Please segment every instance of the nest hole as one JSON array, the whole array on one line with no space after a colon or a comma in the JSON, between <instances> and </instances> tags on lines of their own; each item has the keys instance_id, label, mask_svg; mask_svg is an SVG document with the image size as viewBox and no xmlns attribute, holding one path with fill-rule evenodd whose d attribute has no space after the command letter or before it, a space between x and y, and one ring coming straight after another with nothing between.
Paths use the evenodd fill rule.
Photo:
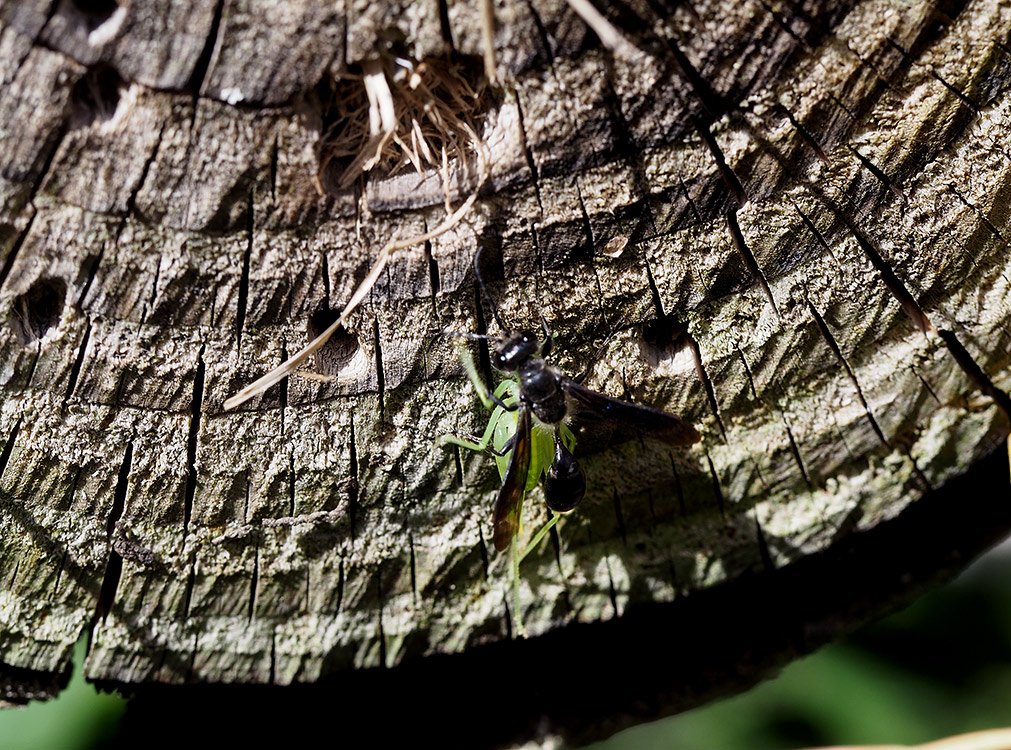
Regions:
<instances>
[{"instance_id":1,"label":"nest hole","mask_svg":"<svg viewBox=\"0 0 1011 750\"><path fill-rule=\"evenodd\" d=\"M59 323L65 305L67 286L63 278L45 277L37 280L23 293L14 299L12 311L12 324L15 334L23 347L43 338L48 331Z\"/></svg>"},{"instance_id":2,"label":"nest hole","mask_svg":"<svg viewBox=\"0 0 1011 750\"><path fill-rule=\"evenodd\" d=\"M107 22L119 8L119 3L114 0L70 0L70 5L89 34Z\"/></svg>"},{"instance_id":3,"label":"nest hole","mask_svg":"<svg viewBox=\"0 0 1011 750\"><path fill-rule=\"evenodd\" d=\"M484 117L499 101L496 90L487 82L482 57L453 53L416 60L409 54L404 38L391 31L381 43L375 57L349 66L339 74L327 74L316 88L315 95L321 118L321 137L317 148L320 187L329 194L347 191L365 174L388 178L404 170L448 172L461 168L475 170Z\"/></svg>"},{"instance_id":4,"label":"nest hole","mask_svg":"<svg viewBox=\"0 0 1011 750\"><path fill-rule=\"evenodd\" d=\"M660 363L671 359L690 344L690 336L687 322L672 315L654 317L644 322L642 326L639 344L641 353L644 360L653 367L657 367Z\"/></svg>"},{"instance_id":5,"label":"nest hole","mask_svg":"<svg viewBox=\"0 0 1011 750\"><path fill-rule=\"evenodd\" d=\"M358 339L345 328L340 327L314 356L314 369L322 375L335 376L350 365L361 348ZM321 309L310 316L307 328L310 339L318 336L339 318L339 311L328 309Z\"/></svg>"},{"instance_id":6,"label":"nest hole","mask_svg":"<svg viewBox=\"0 0 1011 750\"><path fill-rule=\"evenodd\" d=\"M71 106L70 129L84 128L96 123L107 122L114 117L120 102L124 81L114 68L107 66L96 66L85 74L75 85L71 95Z\"/></svg>"}]
</instances>

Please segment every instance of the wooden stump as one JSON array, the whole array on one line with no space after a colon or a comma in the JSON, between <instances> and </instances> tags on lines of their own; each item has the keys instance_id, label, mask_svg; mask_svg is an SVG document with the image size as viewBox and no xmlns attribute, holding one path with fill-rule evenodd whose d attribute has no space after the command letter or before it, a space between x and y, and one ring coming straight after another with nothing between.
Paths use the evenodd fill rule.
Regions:
<instances>
[{"instance_id":1,"label":"wooden stump","mask_svg":"<svg viewBox=\"0 0 1011 750\"><path fill-rule=\"evenodd\" d=\"M394 260L370 296L316 362L337 382L293 379L233 413L222 401L300 348L328 311L341 309L385 242L433 228L447 215L440 172L371 175L349 190L321 195L316 186L323 82L370 57L394 28L415 61L451 54L479 70L482 51L478 2L196 2L11 0L0 5L0 434L1 686L11 700L50 691L82 630L91 633L87 677L132 688L198 682L288 685L334 679L351 695L361 679L398 693L450 658L460 682L560 658L590 659L633 636L638 656L665 652L661 628L685 621L718 643L712 615L757 605L769 586L821 602L813 618L845 631L894 598L897 586L821 590L843 563L889 580L887 551L927 527L917 581L952 568L951 549L970 556L1011 526L1002 496L956 497L949 483L1001 446L1009 431L1011 369L1008 234L1011 187L1011 12L1003 3L633 3L604 7L638 50L609 53L562 0L510 1L496 5L498 82L481 121L492 168L478 200L459 226ZM451 430L479 432L486 417L468 387L446 331L496 330L478 302L470 261L481 246L493 296L511 324L535 326L540 310L556 329L557 363L572 374L591 362L591 386L681 414L705 434L689 451L641 441L581 444L590 487L585 502L523 566L520 613L511 611L507 559L488 544L496 474L487 458L435 448L435 438ZM789 651L803 648L772 623L745 646L753 668L712 661L643 682L653 699L633 710L616 684L597 705L518 712L489 743L580 727L580 738L683 707L753 679ZM588 675L569 669L556 684L568 697L589 694ZM451 177L453 206L470 189L461 167ZM527 526L545 520L537 495L527 503ZM707 673L707 687L675 688ZM401 665L380 678L366 668ZM518 614L531 639L516 639Z\"/></svg>"}]
</instances>

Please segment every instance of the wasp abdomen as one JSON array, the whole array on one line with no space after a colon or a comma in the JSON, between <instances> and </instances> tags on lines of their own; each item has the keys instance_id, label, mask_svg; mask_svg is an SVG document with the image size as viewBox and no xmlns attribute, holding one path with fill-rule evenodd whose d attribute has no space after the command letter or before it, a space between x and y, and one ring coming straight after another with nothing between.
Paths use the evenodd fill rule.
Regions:
<instances>
[{"instance_id":1,"label":"wasp abdomen","mask_svg":"<svg viewBox=\"0 0 1011 750\"><path fill-rule=\"evenodd\" d=\"M554 512L567 512L573 509L583 498L586 487L585 476L578 462L569 450L565 448L561 439L556 439L554 459L544 478L544 492L546 505Z\"/></svg>"}]
</instances>

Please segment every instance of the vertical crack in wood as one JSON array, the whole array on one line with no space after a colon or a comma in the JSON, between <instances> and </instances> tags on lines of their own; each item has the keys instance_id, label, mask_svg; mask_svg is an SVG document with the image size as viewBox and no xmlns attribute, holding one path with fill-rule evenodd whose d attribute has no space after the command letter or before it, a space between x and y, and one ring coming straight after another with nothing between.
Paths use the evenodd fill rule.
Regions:
<instances>
[{"instance_id":1,"label":"vertical crack in wood","mask_svg":"<svg viewBox=\"0 0 1011 750\"><path fill-rule=\"evenodd\" d=\"M648 256L643 248L643 264L646 275L651 298L657 320L662 321L667 320L667 316L659 290L654 278Z\"/></svg>"},{"instance_id":2,"label":"vertical crack in wood","mask_svg":"<svg viewBox=\"0 0 1011 750\"><path fill-rule=\"evenodd\" d=\"M681 175L678 176L678 181L684 196L696 219L696 221L700 226L704 223L702 215L696 202L688 189L687 185Z\"/></svg>"},{"instance_id":3,"label":"vertical crack in wood","mask_svg":"<svg viewBox=\"0 0 1011 750\"><path fill-rule=\"evenodd\" d=\"M33 348L34 351L25 382L21 389L24 392L29 391L41 354L42 347L41 340L37 340Z\"/></svg>"},{"instance_id":4,"label":"vertical crack in wood","mask_svg":"<svg viewBox=\"0 0 1011 750\"><path fill-rule=\"evenodd\" d=\"M967 199L965 195L953 184L948 186L953 193L966 207L970 209L998 241L1007 248L1009 243L1002 233L998 228L990 219L977 205ZM963 249L963 253L970 261L974 267L977 267L976 258ZM1011 284L1006 272L1002 271L1001 274L1005 281Z\"/></svg>"},{"instance_id":5,"label":"vertical crack in wood","mask_svg":"<svg viewBox=\"0 0 1011 750\"><path fill-rule=\"evenodd\" d=\"M248 202L247 225L247 241L243 256L239 285L235 323L236 329L236 350L240 349L247 310L250 279L250 268L254 239L253 195L250 191Z\"/></svg>"},{"instance_id":6,"label":"vertical crack in wood","mask_svg":"<svg viewBox=\"0 0 1011 750\"><path fill-rule=\"evenodd\" d=\"M186 86L187 90L191 91L194 99L198 98L202 91L205 79L210 67L218 38L220 26L222 19L225 0L216 0L211 23L201 51L195 62L194 67Z\"/></svg>"},{"instance_id":7,"label":"vertical crack in wood","mask_svg":"<svg viewBox=\"0 0 1011 750\"><path fill-rule=\"evenodd\" d=\"M385 422L385 378L380 330L378 316L373 319L373 333L375 353L375 362L377 381L379 408L379 416L380 422Z\"/></svg>"},{"instance_id":8,"label":"vertical crack in wood","mask_svg":"<svg viewBox=\"0 0 1011 750\"><path fill-rule=\"evenodd\" d=\"M909 202L909 196L884 171L863 154L856 148L850 144L845 144L848 149L868 171L905 204Z\"/></svg>"},{"instance_id":9,"label":"vertical crack in wood","mask_svg":"<svg viewBox=\"0 0 1011 750\"><path fill-rule=\"evenodd\" d=\"M288 482L288 513L290 517L294 517L296 508L296 482L295 461L294 452L289 453Z\"/></svg>"},{"instance_id":10,"label":"vertical crack in wood","mask_svg":"<svg viewBox=\"0 0 1011 750\"><path fill-rule=\"evenodd\" d=\"M678 502L679 509L682 517L687 517L688 514L685 497L680 476L677 470L673 452L668 453L670 461L675 492Z\"/></svg>"},{"instance_id":11,"label":"vertical crack in wood","mask_svg":"<svg viewBox=\"0 0 1011 750\"><path fill-rule=\"evenodd\" d=\"M348 514L352 543L356 540L356 524L358 512L360 487L359 464L356 440L354 414L353 409L350 413L349 444L349 464L350 468L349 479L349 503Z\"/></svg>"},{"instance_id":12,"label":"vertical crack in wood","mask_svg":"<svg viewBox=\"0 0 1011 750\"><path fill-rule=\"evenodd\" d=\"M286 436L286 423L289 393L289 378L285 377L280 382L278 386L279 393L280 431L282 436ZM286 362L288 358L288 353L286 341L282 341L281 348L281 363Z\"/></svg>"},{"instance_id":13,"label":"vertical crack in wood","mask_svg":"<svg viewBox=\"0 0 1011 750\"><path fill-rule=\"evenodd\" d=\"M184 621L189 618L192 604L192 599L195 583L195 562L191 562L188 568L187 576L184 591L182 611L182 618Z\"/></svg>"},{"instance_id":14,"label":"vertical crack in wood","mask_svg":"<svg viewBox=\"0 0 1011 750\"><path fill-rule=\"evenodd\" d=\"M455 481L457 485L461 487L464 486L464 479L461 455L459 448L460 447L455 445L451 447L454 461L455 475Z\"/></svg>"},{"instance_id":15,"label":"vertical crack in wood","mask_svg":"<svg viewBox=\"0 0 1011 750\"><path fill-rule=\"evenodd\" d=\"M759 284L777 317L781 317L766 276L761 269L753 252L747 243L739 224L737 217L736 209L726 211L725 216L734 244L745 263L755 283Z\"/></svg>"},{"instance_id":16,"label":"vertical crack in wood","mask_svg":"<svg viewBox=\"0 0 1011 750\"><path fill-rule=\"evenodd\" d=\"M714 122L731 109L730 104L722 94L716 91L713 87L700 73L674 39L664 36L663 39L682 75L701 106L707 122ZM662 7L662 0L647 0L657 17L663 19L669 17L669 12Z\"/></svg>"},{"instance_id":17,"label":"vertical crack in wood","mask_svg":"<svg viewBox=\"0 0 1011 750\"><path fill-rule=\"evenodd\" d=\"M254 536L254 553L253 568L249 588L249 592L247 606L247 622L252 622L255 615L255 611L257 598L257 592L260 574L259 571L260 562L259 557L261 537L261 533L257 531Z\"/></svg>"},{"instance_id":18,"label":"vertical crack in wood","mask_svg":"<svg viewBox=\"0 0 1011 750\"><path fill-rule=\"evenodd\" d=\"M939 329L938 333L956 362L976 388L993 400L1009 419L1011 419L1011 398L1008 393L996 386L975 359L966 349L954 332L946 329Z\"/></svg>"},{"instance_id":19,"label":"vertical crack in wood","mask_svg":"<svg viewBox=\"0 0 1011 750\"><path fill-rule=\"evenodd\" d=\"M978 116L981 111L981 106L970 98L970 97L945 79L934 68L929 73L965 106L971 111L974 116Z\"/></svg>"},{"instance_id":20,"label":"vertical crack in wood","mask_svg":"<svg viewBox=\"0 0 1011 750\"><path fill-rule=\"evenodd\" d=\"M28 203L33 206L36 198L44 186L55 161L56 156L70 129L70 124L69 120L72 103L68 100L63 122L55 136L51 137L52 144L46 152L39 170L38 177L32 184L28 199Z\"/></svg>"},{"instance_id":21,"label":"vertical crack in wood","mask_svg":"<svg viewBox=\"0 0 1011 750\"><path fill-rule=\"evenodd\" d=\"M864 395L861 387L855 374L841 350L833 334L822 316L808 299L808 308L822 337L826 342L830 349L844 369L855 390L873 430L882 444L890 449L890 444L879 425Z\"/></svg>"},{"instance_id":22,"label":"vertical crack in wood","mask_svg":"<svg viewBox=\"0 0 1011 750\"><path fill-rule=\"evenodd\" d=\"M145 184L152 166L159 154L165 130L167 126L167 122L163 122L159 130L155 143L143 164L139 178L128 196L125 205L127 215L131 215L136 213L136 201Z\"/></svg>"},{"instance_id":23,"label":"vertical crack in wood","mask_svg":"<svg viewBox=\"0 0 1011 750\"><path fill-rule=\"evenodd\" d=\"M943 404L933 388L920 372L914 368L913 372L920 381L924 388L938 406L942 406Z\"/></svg>"},{"instance_id":24,"label":"vertical crack in wood","mask_svg":"<svg viewBox=\"0 0 1011 750\"><path fill-rule=\"evenodd\" d=\"M824 235L821 231L800 207L794 204L794 208L804 224L824 251L837 263L839 262L836 256Z\"/></svg>"},{"instance_id":25,"label":"vertical crack in wood","mask_svg":"<svg viewBox=\"0 0 1011 750\"><path fill-rule=\"evenodd\" d=\"M707 449L705 452L707 463L718 508L722 516L726 517L725 507L726 503L720 480L710 453Z\"/></svg>"},{"instance_id":26,"label":"vertical crack in wood","mask_svg":"<svg viewBox=\"0 0 1011 750\"><path fill-rule=\"evenodd\" d=\"M417 579L416 556L414 540L412 533L408 533L409 551L410 580L411 584L413 602L416 606L418 601Z\"/></svg>"},{"instance_id":27,"label":"vertical crack in wood","mask_svg":"<svg viewBox=\"0 0 1011 750\"><path fill-rule=\"evenodd\" d=\"M277 660L276 645L276 630L272 628L269 655L268 685L276 685L276 664Z\"/></svg>"},{"instance_id":28,"label":"vertical crack in wood","mask_svg":"<svg viewBox=\"0 0 1011 750\"><path fill-rule=\"evenodd\" d=\"M848 221L850 230L866 256L870 261L891 294L900 304L903 310L917 328L922 332L927 333L933 330L934 326L925 312L909 291L905 284L900 280L890 265L884 258L876 246L865 235Z\"/></svg>"},{"instance_id":29,"label":"vertical crack in wood","mask_svg":"<svg viewBox=\"0 0 1011 750\"><path fill-rule=\"evenodd\" d=\"M541 193L540 176L528 138L524 111L518 93L513 96L517 110L520 145L523 150L526 163L531 175L531 179L538 207L540 221L544 220L544 206Z\"/></svg>"},{"instance_id":30,"label":"vertical crack in wood","mask_svg":"<svg viewBox=\"0 0 1011 750\"><path fill-rule=\"evenodd\" d=\"M76 388L85 359L90 339L92 323L90 317L87 318L84 332L68 377L68 382L61 407L61 415L65 415L71 398Z\"/></svg>"},{"instance_id":31,"label":"vertical crack in wood","mask_svg":"<svg viewBox=\"0 0 1011 750\"><path fill-rule=\"evenodd\" d=\"M198 353L196 370L194 378L191 402L191 411L187 444L187 479L185 487L183 514L183 533L185 538L188 531L192 513L198 479L197 456L199 434L202 412L202 404L204 396L205 364L203 357L205 345L201 345Z\"/></svg>"},{"instance_id":32,"label":"vertical crack in wood","mask_svg":"<svg viewBox=\"0 0 1011 750\"><path fill-rule=\"evenodd\" d=\"M595 239L589 214L586 207L582 192L577 181L575 185L577 198L580 210L583 230L587 247L587 254L592 254L595 243Z\"/></svg>"},{"instance_id":33,"label":"vertical crack in wood","mask_svg":"<svg viewBox=\"0 0 1011 750\"><path fill-rule=\"evenodd\" d=\"M735 343L735 349L737 352L741 361L752 396L755 401L762 402L762 400L758 394L754 379L754 375L745 355L739 344Z\"/></svg>"},{"instance_id":34,"label":"vertical crack in wood","mask_svg":"<svg viewBox=\"0 0 1011 750\"><path fill-rule=\"evenodd\" d=\"M697 376L704 389L710 409L715 418L724 442L727 442L727 432L720 411L716 397L714 386L702 359L700 347L697 340L689 331L685 331L685 340L687 347L692 354Z\"/></svg>"},{"instance_id":35,"label":"vertical crack in wood","mask_svg":"<svg viewBox=\"0 0 1011 750\"><path fill-rule=\"evenodd\" d=\"M427 262L429 275L430 292L433 314L437 319L439 315L438 300L438 296L441 290L441 282L439 265L433 254L433 249L430 240L426 240L424 244L424 251ZM429 230L426 224L426 232Z\"/></svg>"},{"instance_id":36,"label":"vertical crack in wood","mask_svg":"<svg viewBox=\"0 0 1011 750\"><path fill-rule=\"evenodd\" d=\"M563 568L561 554L561 539L558 525L557 524L550 529L549 533L557 569L563 581L566 591L565 601L567 606L571 606L568 597L568 583L567 576ZM549 522L553 516L552 512L548 510Z\"/></svg>"},{"instance_id":37,"label":"vertical crack in wood","mask_svg":"<svg viewBox=\"0 0 1011 750\"><path fill-rule=\"evenodd\" d=\"M144 303L140 318L140 325L144 327L149 316L153 310L157 298L158 286L160 281L162 256L158 254L151 286L150 293Z\"/></svg>"},{"instance_id":38,"label":"vertical crack in wood","mask_svg":"<svg viewBox=\"0 0 1011 750\"><path fill-rule=\"evenodd\" d=\"M604 557L606 571L608 578L608 590L610 602L611 602L615 618L619 617L620 613L618 605L617 592L614 582L613 576L611 568L609 555Z\"/></svg>"},{"instance_id":39,"label":"vertical crack in wood","mask_svg":"<svg viewBox=\"0 0 1011 750\"><path fill-rule=\"evenodd\" d=\"M269 175L271 202L272 205L277 205L277 193L276 195L279 155L279 134L275 131L270 151L269 168ZM325 259L325 251L323 254Z\"/></svg>"},{"instance_id":40,"label":"vertical crack in wood","mask_svg":"<svg viewBox=\"0 0 1011 750\"><path fill-rule=\"evenodd\" d=\"M777 569L772 559L766 537L764 531L756 513L755 512L754 517L756 540L763 569L767 572L772 572Z\"/></svg>"},{"instance_id":41,"label":"vertical crack in wood","mask_svg":"<svg viewBox=\"0 0 1011 750\"><path fill-rule=\"evenodd\" d=\"M487 546L480 523L478 523L479 545L479 551L482 564L483 576L485 580L488 580L490 563L488 547Z\"/></svg>"},{"instance_id":42,"label":"vertical crack in wood","mask_svg":"<svg viewBox=\"0 0 1011 750\"><path fill-rule=\"evenodd\" d=\"M112 505L106 525L109 550L104 573L96 604L92 627L100 620L104 620L110 612L114 603L122 571L123 561L121 554L116 549L115 533L117 524L124 512L128 489L134 448L132 440L127 445L117 479Z\"/></svg>"},{"instance_id":43,"label":"vertical crack in wood","mask_svg":"<svg viewBox=\"0 0 1011 750\"><path fill-rule=\"evenodd\" d=\"M784 414L780 411L780 415L784 423L785 430L792 454L805 482L810 489L814 489L814 484L808 472L797 442L795 438L789 422Z\"/></svg>"},{"instance_id":44,"label":"vertical crack in wood","mask_svg":"<svg viewBox=\"0 0 1011 750\"><path fill-rule=\"evenodd\" d=\"M830 160L824 148L820 142L815 136L804 124L797 120L794 114L782 102L774 106L775 111L781 112L787 119L801 137L801 138L812 150L825 166L830 164Z\"/></svg>"},{"instance_id":45,"label":"vertical crack in wood","mask_svg":"<svg viewBox=\"0 0 1011 750\"><path fill-rule=\"evenodd\" d=\"M617 528L622 540L623 545L627 547L627 532L619 495L615 487L612 492L612 496L613 506Z\"/></svg>"},{"instance_id":46,"label":"vertical crack in wood","mask_svg":"<svg viewBox=\"0 0 1011 750\"><path fill-rule=\"evenodd\" d=\"M327 310L331 310L331 287L330 272L328 254L325 249L320 252L321 257L322 279L324 290L324 304Z\"/></svg>"},{"instance_id":47,"label":"vertical crack in wood","mask_svg":"<svg viewBox=\"0 0 1011 750\"><path fill-rule=\"evenodd\" d=\"M38 214L37 210L32 209L23 230L17 236L11 246L2 266L0 266L0 289L3 286L19 254L24 243L29 235Z\"/></svg>"},{"instance_id":48,"label":"vertical crack in wood","mask_svg":"<svg viewBox=\"0 0 1011 750\"><path fill-rule=\"evenodd\" d=\"M21 416L16 420L0 455L0 482L2 482L3 477L11 457L22 423Z\"/></svg>"},{"instance_id":49,"label":"vertical crack in wood","mask_svg":"<svg viewBox=\"0 0 1011 750\"><path fill-rule=\"evenodd\" d=\"M388 667L387 658L387 649L383 618L385 604L382 575L383 562L379 562L376 572L377 602L377 623L379 654L379 666L384 669Z\"/></svg>"},{"instance_id":50,"label":"vertical crack in wood","mask_svg":"<svg viewBox=\"0 0 1011 750\"><path fill-rule=\"evenodd\" d=\"M734 213L745 206L749 200L747 192L735 171L730 166L709 125L701 120L696 120L696 128L697 132L705 144L723 180L735 203Z\"/></svg>"},{"instance_id":51,"label":"vertical crack in wood","mask_svg":"<svg viewBox=\"0 0 1011 750\"><path fill-rule=\"evenodd\" d=\"M540 12L531 0L525 0L525 4L526 8L530 14L547 61L547 65L554 74L554 68L555 56L551 38Z\"/></svg>"},{"instance_id":52,"label":"vertical crack in wood","mask_svg":"<svg viewBox=\"0 0 1011 750\"><path fill-rule=\"evenodd\" d=\"M451 50L455 50L455 45L450 21L448 0L438 0L438 9L440 32L443 41Z\"/></svg>"},{"instance_id":53,"label":"vertical crack in wood","mask_svg":"<svg viewBox=\"0 0 1011 750\"><path fill-rule=\"evenodd\" d=\"M491 365L489 345L486 339L479 338L477 342L478 346L478 360L479 368L488 388L494 390L495 382ZM488 332L486 320L484 314L481 292L479 287L476 283L474 287L475 299L476 333L480 336L486 336Z\"/></svg>"},{"instance_id":54,"label":"vertical crack in wood","mask_svg":"<svg viewBox=\"0 0 1011 750\"><path fill-rule=\"evenodd\" d=\"M338 564L337 598L333 614L335 615L340 612L343 601L345 585L345 562L343 557L341 557Z\"/></svg>"},{"instance_id":55,"label":"vertical crack in wood","mask_svg":"<svg viewBox=\"0 0 1011 750\"><path fill-rule=\"evenodd\" d=\"M62 579L66 564L67 564L68 553L65 549L62 554L58 565L55 579L50 596L50 600L54 602L58 602L58 595L60 590Z\"/></svg>"},{"instance_id":56,"label":"vertical crack in wood","mask_svg":"<svg viewBox=\"0 0 1011 750\"><path fill-rule=\"evenodd\" d=\"M86 275L76 302L76 305L79 310L85 310L85 302L99 270L103 262L106 250L106 243L102 242L97 253L89 254L84 261L87 265ZM124 218L117 227L113 241L113 245L118 245L119 239L126 225L126 219Z\"/></svg>"}]
</instances>

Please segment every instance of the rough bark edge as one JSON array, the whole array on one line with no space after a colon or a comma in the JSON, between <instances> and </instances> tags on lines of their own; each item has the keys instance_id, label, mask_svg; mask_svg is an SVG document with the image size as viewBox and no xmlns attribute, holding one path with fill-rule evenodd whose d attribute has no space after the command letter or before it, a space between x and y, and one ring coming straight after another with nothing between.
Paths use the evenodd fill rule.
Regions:
<instances>
[{"instance_id":1,"label":"rough bark edge","mask_svg":"<svg viewBox=\"0 0 1011 750\"><path fill-rule=\"evenodd\" d=\"M1008 453L1003 441L972 469L929 494L894 519L865 532L851 534L833 547L784 568L746 577L666 603L632 606L622 618L599 623L569 626L534 639L495 643L464 654L429 658L390 669L365 669L312 685L281 688L215 685L137 688L117 737L126 747L149 737L149 727L167 714L188 718L165 728L169 742L186 740L191 727L200 724L204 741L296 742L328 727L338 732L344 716L360 731L368 731L371 742L475 748L505 746L535 737L582 745L635 724L684 711L724 695L744 689L772 675L792 659L816 649L870 621L909 604L928 589L948 580L1011 530L1011 506L1005 493L986 492L981 488L1008 487ZM239 715L272 717L263 722L222 721L223 717Z\"/></svg>"}]
</instances>

